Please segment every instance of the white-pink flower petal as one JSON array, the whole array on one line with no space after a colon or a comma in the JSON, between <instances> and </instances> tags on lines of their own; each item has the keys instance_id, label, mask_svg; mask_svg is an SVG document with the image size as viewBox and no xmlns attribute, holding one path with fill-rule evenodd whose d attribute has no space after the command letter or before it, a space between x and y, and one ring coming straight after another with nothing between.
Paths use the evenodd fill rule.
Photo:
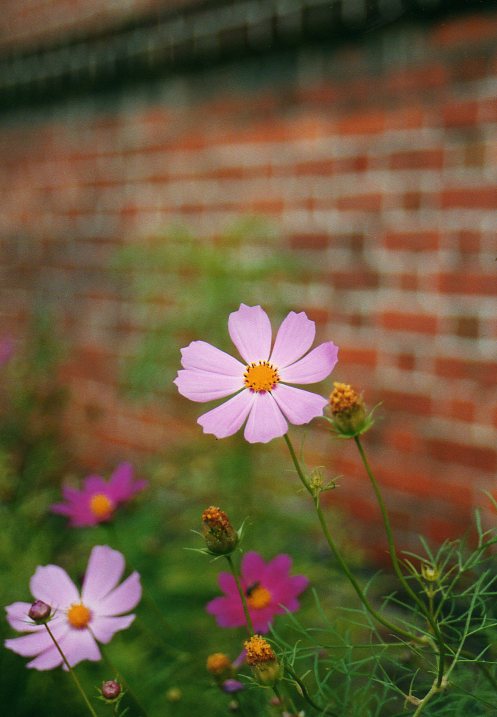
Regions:
<instances>
[{"instance_id":1,"label":"white-pink flower petal","mask_svg":"<svg viewBox=\"0 0 497 717\"><path fill-rule=\"evenodd\" d=\"M30 580L30 589L33 596L37 599L41 600L53 608L64 608L75 602L79 602L79 594L77 588L67 574L65 570L58 566L54 565L48 565L46 566L39 566Z\"/></svg>"},{"instance_id":2,"label":"white-pink flower petal","mask_svg":"<svg viewBox=\"0 0 497 717\"><path fill-rule=\"evenodd\" d=\"M89 608L98 610L99 603L109 592L115 588L121 577L124 571L125 563L124 556L119 552L105 545L93 547L90 556L82 587L82 602Z\"/></svg>"},{"instance_id":3,"label":"white-pink flower petal","mask_svg":"<svg viewBox=\"0 0 497 717\"><path fill-rule=\"evenodd\" d=\"M270 321L265 311L259 306L250 307L242 303L239 309L229 315L228 324L229 333L232 340L242 357L247 364L252 362L268 360L271 348L272 332Z\"/></svg>"},{"instance_id":4,"label":"white-pink flower petal","mask_svg":"<svg viewBox=\"0 0 497 717\"><path fill-rule=\"evenodd\" d=\"M96 639L101 643L106 644L110 642L115 633L121 630L127 629L131 624L135 618L134 613L129 615L116 617L110 616L98 616L92 623L92 631Z\"/></svg>"},{"instance_id":5,"label":"white-pink flower petal","mask_svg":"<svg viewBox=\"0 0 497 717\"><path fill-rule=\"evenodd\" d=\"M101 654L97 644L93 636L89 630L85 629L81 630L71 629L59 643L62 650L70 666L73 667L83 660L98 661L101 659ZM62 669L67 669L64 664Z\"/></svg>"},{"instance_id":6,"label":"white-pink flower petal","mask_svg":"<svg viewBox=\"0 0 497 717\"><path fill-rule=\"evenodd\" d=\"M46 650L54 644L45 628L44 627L36 632L25 635L15 638L5 640L5 646L17 654L24 657L33 657Z\"/></svg>"},{"instance_id":7,"label":"white-pink flower petal","mask_svg":"<svg viewBox=\"0 0 497 717\"><path fill-rule=\"evenodd\" d=\"M245 439L250 443L264 443L268 442L274 438L284 435L288 429L287 423L271 394L272 393L259 393L256 396L248 418L244 433Z\"/></svg>"},{"instance_id":8,"label":"white-pink flower petal","mask_svg":"<svg viewBox=\"0 0 497 717\"><path fill-rule=\"evenodd\" d=\"M269 361L280 370L286 366L294 362L306 353L310 349L315 337L315 323L309 319L304 312L290 312L283 321L277 333L272 353Z\"/></svg>"},{"instance_id":9,"label":"white-pink flower petal","mask_svg":"<svg viewBox=\"0 0 497 717\"><path fill-rule=\"evenodd\" d=\"M326 398L311 392L282 384L278 384L273 393L274 399L279 407L290 423L297 425L306 424L316 417L321 416L328 402Z\"/></svg>"},{"instance_id":10,"label":"white-pink flower petal","mask_svg":"<svg viewBox=\"0 0 497 717\"><path fill-rule=\"evenodd\" d=\"M222 438L230 436L239 430L245 421L254 402L256 396L246 389L241 392L222 404L204 414L199 417L197 422L202 426L204 433L212 434L217 438Z\"/></svg>"},{"instance_id":11,"label":"white-pink flower petal","mask_svg":"<svg viewBox=\"0 0 497 717\"><path fill-rule=\"evenodd\" d=\"M318 346L305 356L296 362L279 371L280 379L284 382L302 384L316 383L324 379L330 374L337 362L338 358L338 348L333 342L329 341Z\"/></svg>"},{"instance_id":12,"label":"white-pink flower petal","mask_svg":"<svg viewBox=\"0 0 497 717\"><path fill-rule=\"evenodd\" d=\"M182 365L184 369L198 369L204 371L210 371L228 376L239 376L244 370L244 365L239 361L225 352L204 341L193 341L186 347L181 349L182 361Z\"/></svg>"},{"instance_id":13,"label":"white-pink flower petal","mask_svg":"<svg viewBox=\"0 0 497 717\"><path fill-rule=\"evenodd\" d=\"M177 377L174 382L178 388L180 394L191 400L198 402L204 402L226 397L238 391L244 387L243 376L243 367L238 376L229 376L208 371L192 370L179 370Z\"/></svg>"},{"instance_id":14,"label":"white-pink flower petal","mask_svg":"<svg viewBox=\"0 0 497 717\"><path fill-rule=\"evenodd\" d=\"M26 665L27 668L36 669L41 671L53 669L61 665L62 663L62 659L55 645L53 645L40 654Z\"/></svg>"},{"instance_id":15,"label":"white-pink flower petal","mask_svg":"<svg viewBox=\"0 0 497 717\"><path fill-rule=\"evenodd\" d=\"M40 626L36 624L28 617L28 613L31 607L32 603L18 601L6 606L6 617L11 627L20 632L35 632L40 630Z\"/></svg>"},{"instance_id":16,"label":"white-pink flower petal","mask_svg":"<svg viewBox=\"0 0 497 717\"><path fill-rule=\"evenodd\" d=\"M131 575L99 602L98 611L98 616L110 616L121 615L135 608L141 598L142 593L142 589L140 581L140 576L135 570Z\"/></svg>"}]
</instances>

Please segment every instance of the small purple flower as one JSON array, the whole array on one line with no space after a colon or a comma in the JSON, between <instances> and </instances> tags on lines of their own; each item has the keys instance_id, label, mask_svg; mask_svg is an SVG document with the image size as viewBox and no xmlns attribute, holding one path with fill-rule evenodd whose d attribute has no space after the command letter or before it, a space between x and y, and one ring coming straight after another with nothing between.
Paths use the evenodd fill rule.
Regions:
<instances>
[{"instance_id":1,"label":"small purple flower","mask_svg":"<svg viewBox=\"0 0 497 717\"><path fill-rule=\"evenodd\" d=\"M233 678L228 678L221 684L221 688L224 692L232 694L240 691L244 689L244 685L239 681Z\"/></svg>"},{"instance_id":2,"label":"small purple flower","mask_svg":"<svg viewBox=\"0 0 497 717\"><path fill-rule=\"evenodd\" d=\"M287 612L294 612L299 609L298 597L308 585L308 579L302 575L290 576L292 561L290 555L280 554L266 564L261 556L255 552L249 552L244 555L241 565L241 582L254 629L258 633L267 633L275 615ZM246 622L242 602L233 576L227 572L221 572L219 576L219 584L225 596L215 598L206 605L207 613L214 615L219 626L228 628L244 626Z\"/></svg>"},{"instance_id":3,"label":"small purple flower","mask_svg":"<svg viewBox=\"0 0 497 717\"><path fill-rule=\"evenodd\" d=\"M84 480L83 488L79 490L66 486L62 488L63 497L68 502L52 504L51 511L58 514L67 516L72 527L92 526L111 519L117 507L121 504L129 501L137 493L144 489L149 484L144 480L134 481L133 474L133 467L128 463L120 463L107 481L96 475L87 476Z\"/></svg>"},{"instance_id":4,"label":"small purple flower","mask_svg":"<svg viewBox=\"0 0 497 717\"><path fill-rule=\"evenodd\" d=\"M241 304L238 310L230 314L228 322L229 334L243 360L242 362L204 341L194 341L181 350L183 369L179 371L175 382L181 395L199 403L233 396L197 419L205 433L221 438L233 435L245 424L244 437L250 443L265 443L288 432L288 423L302 426L323 413L328 401L321 396L288 384L309 384L321 381L331 373L337 361L338 348L330 340L309 351L315 337L315 324L303 313L290 312L281 324L272 347L272 331L269 318L261 307Z\"/></svg>"},{"instance_id":5,"label":"small purple flower","mask_svg":"<svg viewBox=\"0 0 497 717\"><path fill-rule=\"evenodd\" d=\"M128 628L135 618L135 614L126 614L137 605L141 597L140 575L135 571L119 585L125 566L124 555L108 546L95 546L91 552L81 592L77 588L64 569L55 565L38 566L30 581L30 589L34 597L51 608L50 629L71 667L84 660L97 661L102 658L97 642L108 644L116 632ZM25 602L16 602L6 607L8 623L16 630L27 633L23 636L6 640L4 644L7 648L24 657L34 658L26 666L39 670L50 670L64 664L61 656L44 625L33 622L28 617L33 604Z\"/></svg>"}]
</instances>

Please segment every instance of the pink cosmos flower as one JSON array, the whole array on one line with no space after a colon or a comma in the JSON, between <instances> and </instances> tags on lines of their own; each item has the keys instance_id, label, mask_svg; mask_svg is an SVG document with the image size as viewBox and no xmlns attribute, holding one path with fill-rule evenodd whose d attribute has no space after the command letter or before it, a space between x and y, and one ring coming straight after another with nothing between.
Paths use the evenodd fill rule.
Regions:
<instances>
[{"instance_id":1,"label":"pink cosmos flower","mask_svg":"<svg viewBox=\"0 0 497 717\"><path fill-rule=\"evenodd\" d=\"M61 567L54 565L39 566L30 580L30 590L36 600L41 600L52 608L52 615L49 626L71 667L84 660L98 661L102 657L96 641L108 644L116 632L128 628L135 618L134 614L124 615L138 604L141 597L140 575L135 571L119 585L125 566L124 555L108 546L95 546L91 552L81 592ZM62 665L62 659L44 625L36 624L27 617L32 603L16 602L6 607L8 621L15 630L27 633L23 636L6 640L4 644L7 648L24 657L34 658L27 665L28 669L49 670Z\"/></svg>"},{"instance_id":2,"label":"pink cosmos flower","mask_svg":"<svg viewBox=\"0 0 497 717\"><path fill-rule=\"evenodd\" d=\"M92 526L98 523L110 520L119 504L129 501L134 495L145 488L148 484L146 480L133 481L133 467L128 463L120 463L107 481L96 475L87 476L84 480L84 485L82 489L78 490L67 486L62 489L63 496L67 503L56 503L51 506L51 511L68 517L71 525L75 527Z\"/></svg>"},{"instance_id":3,"label":"pink cosmos flower","mask_svg":"<svg viewBox=\"0 0 497 717\"><path fill-rule=\"evenodd\" d=\"M194 401L205 402L236 394L227 401L202 415L198 420L205 433L224 438L237 432L247 420L244 435L249 443L267 442L286 433L288 429L287 421L297 425L305 424L322 413L328 401L321 396L289 385L315 383L327 377L336 364L338 349L331 341L321 344L308 353L315 338L315 324L303 313L290 312L281 324L272 347L272 330L268 316L260 306L248 306L241 304L238 310L230 314L228 322L229 334L244 363L204 341L194 341L181 350L183 367L174 381L182 395Z\"/></svg>"},{"instance_id":4,"label":"pink cosmos flower","mask_svg":"<svg viewBox=\"0 0 497 717\"><path fill-rule=\"evenodd\" d=\"M247 552L242 559L241 568L241 584L244 591L255 633L267 633L275 615L298 610L299 604L297 597L308 586L309 580L303 575L289 576L292 563L290 555L280 554L266 564L261 556L255 552ZM246 624L242 602L233 576L227 572L221 572L219 576L219 585L225 596L215 598L206 605L207 613L214 615L219 627L240 627Z\"/></svg>"}]
</instances>

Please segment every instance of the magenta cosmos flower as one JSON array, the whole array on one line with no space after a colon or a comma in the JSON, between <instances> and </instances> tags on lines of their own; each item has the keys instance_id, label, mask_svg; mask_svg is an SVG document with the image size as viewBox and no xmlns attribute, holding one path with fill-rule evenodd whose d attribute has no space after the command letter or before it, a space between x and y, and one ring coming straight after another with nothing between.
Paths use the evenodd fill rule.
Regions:
<instances>
[{"instance_id":1,"label":"magenta cosmos flower","mask_svg":"<svg viewBox=\"0 0 497 717\"><path fill-rule=\"evenodd\" d=\"M286 433L288 429L288 422L299 426L322 414L327 402L326 398L287 384L312 384L329 376L337 361L338 348L331 341L321 344L308 353L315 338L315 324L303 313L290 312L281 324L272 347L272 330L268 316L260 306L251 307L241 304L238 310L230 314L228 322L229 334L244 363L203 341L194 341L181 350L183 370L179 371L175 382L180 393L193 401L204 402L222 398L235 394L232 398L201 416L198 420L205 433L224 438L237 432L246 421L244 436L249 443L267 442Z\"/></svg>"},{"instance_id":2,"label":"magenta cosmos flower","mask_svg":"<svg viewBox=\"0 0 497 717\"><path fill-rule=\"evenodd\" d=\"M36 600L40 600L51 607L52 615L49 626L71 667L84 660L99 661L101 656L97 641L107 644L117 631L128 628L135 618L134 614L124 615L137 605L141 597L140 575L135 571L119 585L125 566L125 560L121 553L107 546L96 546L92 549L83 583L81 594L64 569L55 565L39 566L30 580L30 590ZM33 658L26 667L40 670L49 670L62 665L62 659L44 625L36 624L27 616L32 603L16 602L6 607L8 623L15 629L29 634L5 640L5 646L19 655Z\"/></svg>"},{"instance_id":3,"label":"magenta cosmos flower","mask_svg":"<svg viewBox=\"0 0 497 717\"><path fill-rule=\"evenodd\" d=\"M241 565L241 584L246 596L246 600L254 629L258 634L267 632L275 615L298 610L299 604L297 598L308 585L308 580L304 575L289 576L292 563L291 557L285 554L280 554L266 564L261 556L255 552L249 552L244 555ZM219 576L219 585L225 596L215 598L206 605L207 613L214 615L219 627L240 627L246 624L242 602L233 576L227 572L221 572Z\"/></svg>"},{"instance_id":4,"label":"magenta cosmos flower","mask_svg":"<svg viewBox=\"0 0 497 717\"><path fill-rule=\"evenodd\" d=\"M84 480L83 488L79 490L69 487L63 487L62 492L66 503L56 503L51 506L51 511L68 517L71 525L75 527L92 526L98 523L110 520L113 516L115 510L120 504L128 501L137 493L147 487L147 480L133 481L133 467L128 463L120 463L107 481L96 475L87 476Z\"/></svg>"}]
</instances>

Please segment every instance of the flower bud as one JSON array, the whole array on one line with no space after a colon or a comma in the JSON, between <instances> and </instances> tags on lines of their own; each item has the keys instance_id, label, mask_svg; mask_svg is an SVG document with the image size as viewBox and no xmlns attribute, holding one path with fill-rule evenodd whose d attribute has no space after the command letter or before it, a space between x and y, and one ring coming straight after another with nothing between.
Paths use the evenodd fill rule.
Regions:
<instances>
[{"instance_id":1,"label":"flower bud","mask_svg":"<svg viewBox=\"0 0 497 717\"><path fill-rule=\"evenodd\" d=\"M238 535L236 531L233 527L227 515L217 507L212 506L203 511L202 517L202 532L208 551L215 555L226 555L230 553L235 549L238 542Z\"/></svg>"},{"instance_id":2,"label":"flower bud","mask_svg":"<svg viewBox=\"0 0 497 717\"><path fill-rule=\"evenodd\" d=\"M432 583L437 582L440 576L440 572L437 568L430 565L424 562L421 567L421 573L423 578L428 582Z\"/></svg>"},{"instance_id":3,"label":"flower bud","mask_svg":"<svg viewBox=\"0 0 497 717\"><path fill-rule=\"evenodd\" d=\"M246 661L252 669L254 676L260 684L271 686L275 684L281 678L281 669L276 656L272 648L265 638L259 635L255 635L245 641L244 645L246 652Z\"/></svg>"},{"instance_id":4,"label":"flower bud","mask_svg":"<svg viewBox=\"0 0 497 717\"><path fill-rule=\"evenodd\" d=\"M170 702L179 702L182 698L183 694L181 690L177 687L172 687L167 690L166 697L166 699Z\"/></svg>"},{"instance_id":5,"label":"flower bud","mask_svg":"<svg viewBox=\"0 0 497 717\"><path fill-rule=\"evenodd\" d=\"M101 694L104 699L110 701L114 701L121 695L122 689L120 683L115 680L109 680L102 683L101 688Z\"/></svg>"},{"instance_id":6,"label":"flower bud","mask_svg":"<svg viewBox=\"0 0 497 717\"><path fill-rule=\"evenodd\" d=\"M352 437L361 434L371 426L371 420L366 414L366 410L362 395L359 395L350 385L342 383L334 382L334 389L330 395L329 402L333 424L338 433L345 437Z\"/></svg>"},{"instance_id":7,"label":"flower bud","mask_svg":"<svg viewBox=\"0 0 497 717\"><path fill-rule=\"evenodd\" d=\"M47 604L40 600L36 600L31 606L28 612L28 617L36 623L43 624L47 622L51 616L51 607Z\"/></svg>"},{"instance_id":8,"label":"flower bud","mask_svg":"<svg viewBox=\"0 0 497 717\"><path fill-rule=\"evenodd\" d=\"M206 664L207 671L215 677L217 678L222 677L227 677L233 673L232 664L228 656L223 653L214 653L208 656Z\"/></svg>"}]
</instances>

